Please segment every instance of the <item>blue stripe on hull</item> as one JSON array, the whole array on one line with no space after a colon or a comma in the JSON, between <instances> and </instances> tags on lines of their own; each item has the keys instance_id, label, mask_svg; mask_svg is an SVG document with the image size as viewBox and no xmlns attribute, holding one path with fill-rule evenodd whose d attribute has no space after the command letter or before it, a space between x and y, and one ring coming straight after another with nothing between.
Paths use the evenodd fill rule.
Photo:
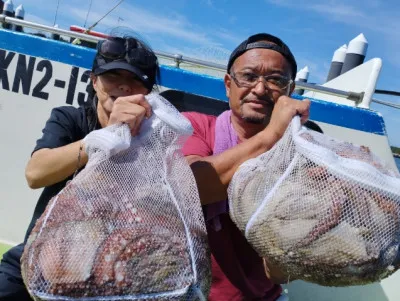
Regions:
<instances>
[{"instance_id":1,"label":"blue stripe on hull","mask_svg":"<svg viewBox=\"0 0 400 301\"><path fill-rule=\"evenodd\" d=\"M88 69L91 69L95 51L92 49L30 35L0 29L0 48L63 63ZM374 111L346 106L319 100L314 100L311 107L310 119L330 124L380 135L386 135L384 120L380 114ZM160 84L166 87L221 100L227 101L223 80L206 75L200 75L184 70L166 66L161 66ZM295 98L302 99L302 96L294 95Z\"/></svg>"},{"instance_id":2,"label":"blue stripe on hull","mask_svg":"<svg viewBox=\"0 0 400 301\"><path fill-rule=\"evenodd\" d=\"M342 105L317 99L309 98L312 102L310 110L310 119L330 124L380 135L387 135L384 120L380 113L376 112L376 111ZM305 97L298 95L292 95L293 98L298 99L304 99Z\"/></svg>"},{"instance_id":3,"label":"blue stripe on hull","mask_svg":"<svg viewBox=\"0 0 400 301\"><path fill-rule=\"evenodd\" d=\"M224 84L222 79L217 78L206 75L200 75L192 72L162 65L160 72L160 84L163 86L168 87L172 89L180 90L194 94L200 95L225 101L227 100Z\"/></svg>"},{"instance_id":4,"label":"blue stripe on hull","mask_svg":"<svg viewBox=\"0 0 400 301\"><path fill-rule=\"evenodd\" d=\"M0 29L0 48L29 55L43 58L54 61L65 63L71 65L88 69L91 69L95 52L94 49L87 48L67 43L44 38L22 33L8 31Z\"/></svg>"}]
</instances>

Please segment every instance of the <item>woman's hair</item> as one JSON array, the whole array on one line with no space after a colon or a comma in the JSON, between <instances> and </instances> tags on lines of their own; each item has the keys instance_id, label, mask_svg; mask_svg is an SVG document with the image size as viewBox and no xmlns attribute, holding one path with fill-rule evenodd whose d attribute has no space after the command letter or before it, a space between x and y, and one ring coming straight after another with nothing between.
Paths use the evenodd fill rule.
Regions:
<instances>
[{"instance_id":1,"label":"woman's hair","mask_svg":"<svg viewBox=\"0 0 400 301\"><path fill-rule=\"evenodd\" d=\"M97 104L98 100L96 94L96 93L93 87L93 83L92 82L88 88L88 100L85 104L84 107L88 124L89 133L90 132L98 128L99 127L99 123L97 113Z\"/></svg>"}]
</instances>

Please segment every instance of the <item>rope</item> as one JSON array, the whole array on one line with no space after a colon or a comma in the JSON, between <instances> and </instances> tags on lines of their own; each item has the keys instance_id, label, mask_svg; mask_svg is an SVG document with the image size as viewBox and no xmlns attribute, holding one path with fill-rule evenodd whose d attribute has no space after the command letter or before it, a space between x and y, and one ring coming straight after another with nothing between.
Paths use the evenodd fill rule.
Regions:
<instances>
[{"instance_id":1,"label":"rope","mask_svg":"<svg viewBox=\"0 0 400 301\"><path fill-rule=\"evenodd\" d=\"M60 0L58 0L57 3L57 5L55 15L53 26L53 28L56 24L58 13L59 8Z\"/></svg>"},{"instance_id":2,"label":"rope","mask_svg":"<svg viewBox=\"0 0 400 301\"><path fill-rule=\"evenodd\" d=\"M398 104L388 102L376 99L372 99L372 102L377 103L381 105L382 105L398 109L400 109L400 105Z\"/></svg>"},{"instance_id":3,"label":"rope","mask_svg":"<svg viewBox=\"0 0 400 301\"><path fill-rule=\"evenodd\" d=\"M120 0L114 7L110 9L107 13L91 26L83 33L86 33L90 31L92 29L102 20L116 8L125 0Z\"/></svg>"},{"instance_id":4,"label":"rope","mask_svg":"<svg viewBox=\"0 0 400 301\"><path fill-rule=\"evenodd\" d=\"M396 91L385 90L377 89L376 89L374 93L377 94L391 95L394 96L400 96L400 92Z\"/></svg>"},{"instance_id":5,"label":"rope","mask_svg":"<svg viewBox=\"0 0 400 301\"><path fill-rule=\"evenodd\" d=\"M92 5L93 0L92 2L92 0L90 2L88 11L86 17L83 27L86 27L86 25L89 15Z\"/></svg>"},{"instance_id":6,"label":"rope","mask_svg":"<svg viewBox=\"0 0 400 301\"><path fill-rule=\"evenodd\" d=\"M85 34L89 32L91 30L102 20L116 8L125 0L121 0L113 7L102 17L92 25L83 32ZM77 38L71 43L74 44L80 44L80 40Z\"/></svg>"}]
</instances>

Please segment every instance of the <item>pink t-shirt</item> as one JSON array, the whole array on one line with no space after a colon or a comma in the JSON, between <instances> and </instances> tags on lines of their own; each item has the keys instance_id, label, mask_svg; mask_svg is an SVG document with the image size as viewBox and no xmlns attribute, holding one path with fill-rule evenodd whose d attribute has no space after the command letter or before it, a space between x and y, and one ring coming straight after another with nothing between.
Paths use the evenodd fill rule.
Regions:
<instances>
[{"instance_id":1,"label":"pink t-shirt","mask_svg":"<svg viewBox=\"0 0 400 301\"><path fill-rule=\"evenodd\" d=\"M216 231L211 222L206 222L209 243L212 255L212 283L209 301L231 301L256 300L269 301L276 300L280 295L282 290L280 285L274 284L266 277L261 259L229 217L229 213L226 212L219 215L219 219L222 227ZM190 120L194 129L194 133L188 140L184 146L183 152L186 156L191 155L196 155L204 157L212 155L214 146L216 117L194 112L186 112L182 114Z\"/></svg>"}]
</instances>

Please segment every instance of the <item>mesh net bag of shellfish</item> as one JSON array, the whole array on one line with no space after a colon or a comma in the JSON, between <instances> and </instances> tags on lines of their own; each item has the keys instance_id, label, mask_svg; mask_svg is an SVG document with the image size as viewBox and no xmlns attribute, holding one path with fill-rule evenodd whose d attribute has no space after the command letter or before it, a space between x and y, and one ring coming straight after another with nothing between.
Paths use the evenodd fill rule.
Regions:
<instances>
[{"instance_id":1,"label":"mesh net bag of shellfish","mask_svg":"<svg viewBox=\"0 0 400 301\"><path fill-rule=\"evenodd\" d=\"M299 279L328 286L344 286L370 283L384 278L396 271L399 267L400 211L400 177L398 171L387 165L364 146L356 146L301 127L299 118L295 117L281 140L269 151L242 164L235 174L228 189L231 218L259 254L278 267L291 279Z\"/></svg>"},{"instance_id":2,"label":"mesh net bag of shellfish","mask_svg":"<svg viewBox=\"0 0 400 301\"><path fill-rule=\"evenodd\" d=\"M85 139L85 147L90 159L87 166L56 196L52 199L30 235L21 260L23 279L31 295L38 300L206 300L210 284L210 265L206 231L195 179L181 152L182 145L192 131L190 123L170 104L160 96L151 94L147 98L153 109L152 117L144 121L138 136L132 138L128 125L117 125L92 132Z\"/></svg>"}]
</instances>

